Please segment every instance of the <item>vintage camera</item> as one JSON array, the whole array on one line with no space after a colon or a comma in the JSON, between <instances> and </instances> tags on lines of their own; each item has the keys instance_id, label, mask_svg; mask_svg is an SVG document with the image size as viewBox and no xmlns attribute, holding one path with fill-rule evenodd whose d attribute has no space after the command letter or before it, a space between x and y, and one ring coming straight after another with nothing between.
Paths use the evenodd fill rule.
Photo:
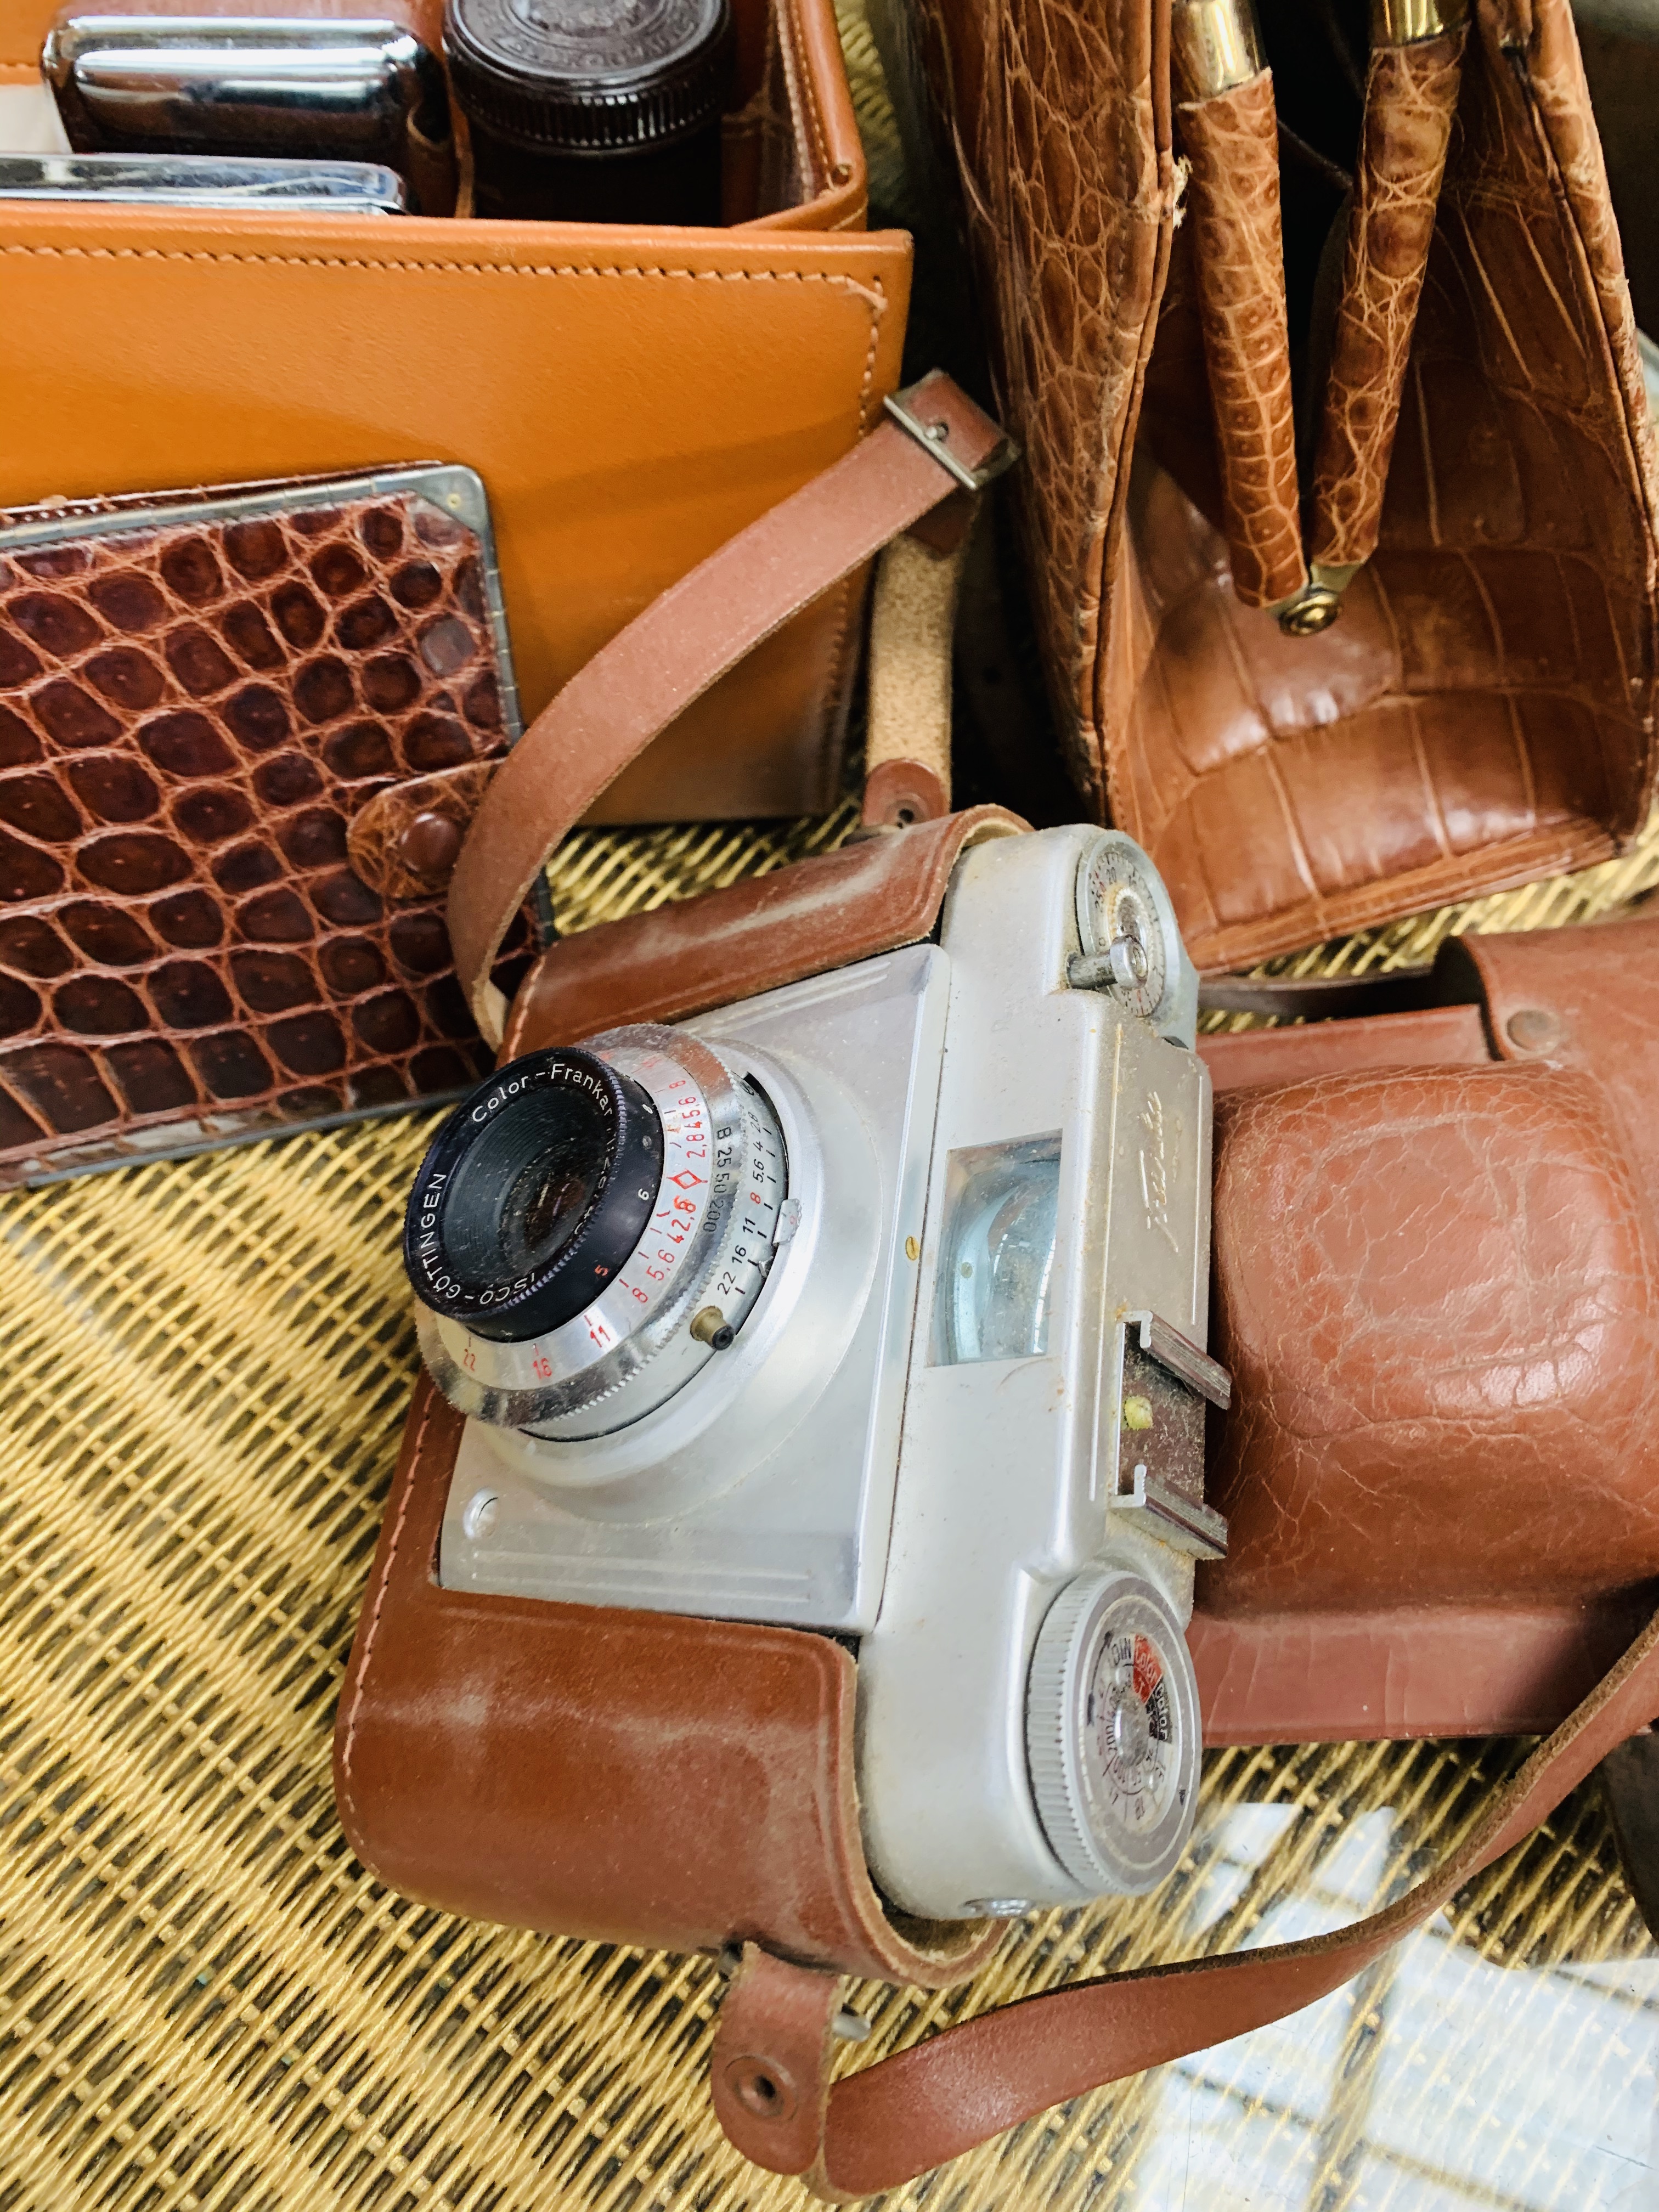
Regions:
<instances>
[{"instance_id":1,"label":"vintage camera","mask_svg":"<svg viewBox=\"0 0 1659 2212\"><path fill-rule=\"evenodd\" d=\"M1205 1354L1210 1214L1211 1089L1194 1043L1198 988L1163 885L1144 853L1121 833L1069 827L976 844L957 864L937 942L913 945L668 1027L630 1027L511 1061L454 1110L426 1157L406 1214L405 1246L428 1368L468 1420L447 1498L437 1573L446 1587L780 1624L844 1638L858 1651L858 1777L866 1851L878 1886L902 1909L939 1919L1150 1888L1171 1869L1190 1831L1198 1782L1200 1720L1187 1645L1194 1559L1223 1553L1225 1524L1202 1502L1206 1403L1227 1404L1228 1376Z\"/></svg>"}]
</instances>

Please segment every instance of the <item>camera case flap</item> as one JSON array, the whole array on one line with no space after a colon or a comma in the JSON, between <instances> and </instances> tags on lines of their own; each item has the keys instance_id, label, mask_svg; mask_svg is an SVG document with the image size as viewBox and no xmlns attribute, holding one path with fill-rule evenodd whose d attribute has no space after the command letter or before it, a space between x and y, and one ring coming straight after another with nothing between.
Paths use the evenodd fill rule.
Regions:
<instances>
[{"instance_id":1,"label":"camera case flap","mask_svg":"<svg viewBox=\"0 0 1659 2212\"><path fill-rule=\"evenodd\" d=\"M1543 1733L1559 1725L1642 1629L1659 1578L1659 1432L1651 1413L1659 1360L1659 920L1451 940L1431 969L1345 989L1352 1018L1320 1018L1330 986L1272 986L1263 1007L1295 1024L1200 1040L1216 1086L1213 1348L1236 1376L1237 1407L1211 1439L1207 1494L1230 1521L1228 1559L1200 1569L1191 1638L1209 1743Z\"/></svg>"}]
</instances>

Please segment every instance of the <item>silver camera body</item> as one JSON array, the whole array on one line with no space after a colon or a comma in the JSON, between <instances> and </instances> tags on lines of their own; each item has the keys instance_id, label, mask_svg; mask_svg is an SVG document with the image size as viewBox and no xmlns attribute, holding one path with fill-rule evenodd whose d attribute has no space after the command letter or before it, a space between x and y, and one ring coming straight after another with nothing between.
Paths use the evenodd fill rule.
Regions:
<instances>
[{"instance_id":1,"label":"silver camera body","mask_svg":"<svg viewBox=\"0 0 1659 2212\"><path fill-rule=\"evenodd\" d=\"M1195 1559L1224 1550L1224 1523L1202 1503L1205 1405L1227 1402L1228 1377L1207 1356L1211 1088L1193 1043L1198 987L1156 871L1122 834L1081 827L990 838L957 862L936 943L917 944L665 1029L629 1029L510 1064L451 1118L411 1197L406 1244L426 1360L447 1395L469 1414L444 1517L438 1576L446 1587L775 1623L849 1639L858 1650L858 1782L867 1856L883 1893L904 1911L942 1919L1150 1888L1173 1868L1191 1828L1200 1741L1195 1686L1185 1642ZM536 1139L507 1145L538 1084L591 1117L603 1087L631 1085L641 1146L610 1178L644 1225L592 1267L599 1293L550 1327L514 1334L535 1267L462 1291L460 1212L512 1185L506 1251L526 1222L592 1220L597 1170L564 1166L537 1183Z\"/></svg>"}]
</instances>

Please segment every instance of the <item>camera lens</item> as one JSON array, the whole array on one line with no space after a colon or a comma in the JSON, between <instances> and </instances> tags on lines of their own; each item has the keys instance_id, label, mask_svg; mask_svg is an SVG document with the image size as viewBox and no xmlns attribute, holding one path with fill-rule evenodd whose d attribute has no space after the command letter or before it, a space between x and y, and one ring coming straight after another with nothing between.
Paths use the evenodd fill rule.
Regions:
<instances>
[{"instance_id":1,"label":"camera lens","mask_svg":"<svg viewBox=\"0 0 1659 2212\"><path fill-rule=\"evenodd\" d=\"M655 1107L641 1085L594 1054L556 1048L526 1056L500 1071L456 1108L428 1152L410 1198L404 1229L404 1263L417 1295L433 1311L465 1322L476 1334L501 1342L523 1341L562 1326L595 1300L635 1249L657 1196L662 1163L662 1130Z\"/></svg>"}]
</instances>

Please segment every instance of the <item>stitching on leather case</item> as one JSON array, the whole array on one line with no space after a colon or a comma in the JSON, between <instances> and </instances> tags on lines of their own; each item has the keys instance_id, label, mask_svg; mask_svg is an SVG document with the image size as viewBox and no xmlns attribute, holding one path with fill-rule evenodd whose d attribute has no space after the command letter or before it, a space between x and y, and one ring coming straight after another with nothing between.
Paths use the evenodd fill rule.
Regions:
<instances>
[{"instance_id":1,"label":"stitching on leather case","mask_svg":"<svg viewBox=\"0 0 1659 2212\"><path fill-rule=\"evenodd\" d=\"M410 1501L414 1496L432 1411L438 1400L437 1392L428 1386L411 1454L408 1478L391 1535L384 1567L360 1658L356 1668L356 1681L341 1751L340 1763L343 1793L355 1826L361 1825L351 1785L351 1759L357 1719L364 1693L367 1674Z\"/></svg>"},{"instance_id":2,"label":"stitching on leather case","mask_svg":"<svg viewBox=\"0 0 1659 2212\"><path fill-rule=\"evenodd\" d=\"M870 331L860 398L860 430L869 428L869 403L881 324L888 309L884 288L878 277L866 283L830 272L776 269L708 270L653 265L538 264L526 264L461 260L411 260L319 254L266 254L153 247L67 246L9 242L0 249L8 257L123 260L126 259L374 270L398 273L455 273L471 276L614 278L686 282L763 282L830 285L864 301L870 316Z\"/></svg>"},{"instance_id":3,"label":"stitching on leather case","mask_svg":"<svg viewBox=\"0 0 1659 2212\"><path fill-rule=\"evenodd\" d=\"M876 304L872 306L864 374L860 392L860 422L861 434L869 428L869 406L881 320L886 311L884 288L875 279Z\"/></svg>"},{"instance_id":4,"label":"stitching on leather case","mask_svg":"<svg viewBox=\"0 0 1659 2212\"><path fill-rule=\"evenodd\" d=\"M251 253L185 248L90 246L9 243L0 249L9 257L162 261L375 270L398 273L455 273L471 276L617 278L694 283L769 282L830 285L862 298L878 318L885 312L884 291L878 278L867 284L852 277L830 272L780 269L702 270L641 264L510 264L483 261L386 258L348 255Z\"/></svg>"}]
</instances>

